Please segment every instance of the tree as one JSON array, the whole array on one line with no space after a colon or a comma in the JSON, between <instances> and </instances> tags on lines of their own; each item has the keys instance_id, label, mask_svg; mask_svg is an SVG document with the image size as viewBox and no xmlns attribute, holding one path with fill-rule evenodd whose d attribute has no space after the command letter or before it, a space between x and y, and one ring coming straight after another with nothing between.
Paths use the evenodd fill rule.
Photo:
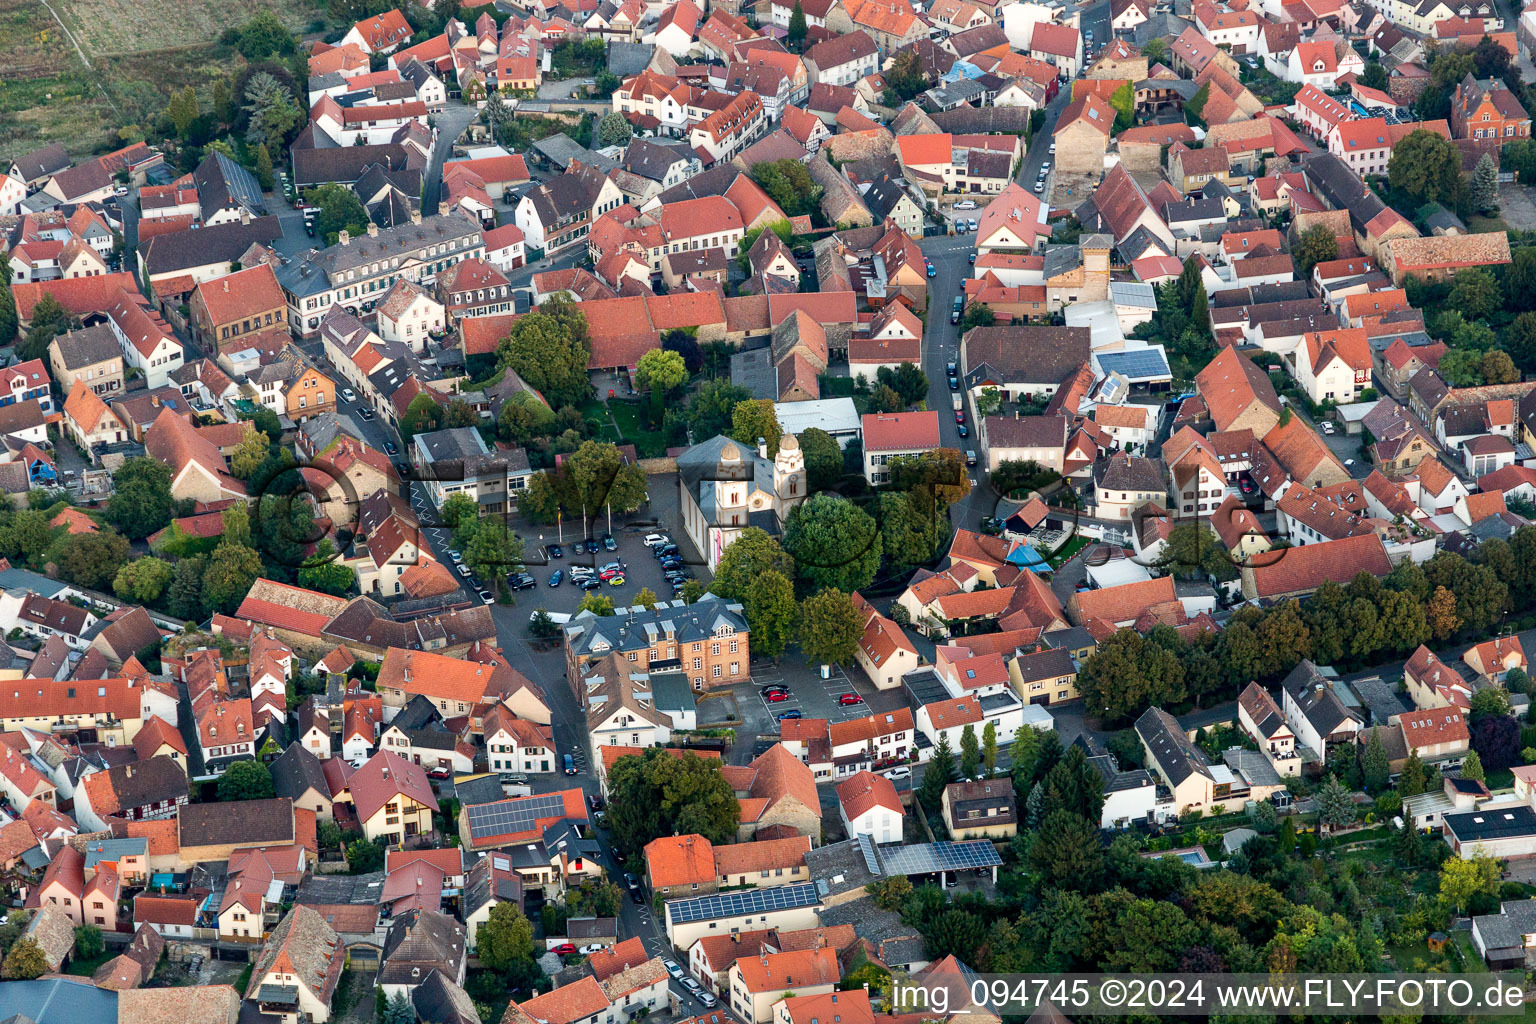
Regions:
<instances>
[{"instance_id":1,"label":"tree","mask_svg":"<svg viewBox=\"0 0 1536 1024\"><path fill-rule=\"evenodd\" d=\"M1498 171L1491 153L1485 152L1476 165L1472 179L1470 191L1470 201L1474 209L1483 214L1491 216L1499 210Z\"/></svg>"},{"instance_id":2,"label":"tree","mask_svg":"<svg viewBox=\"0 0 1536 1024\"><path fill-rule=\"evenodd\" d=\"M274 796L274 785L269 768L264 763L254 760L240 760L230 765L219 779L217 786L220 802L267 799Z\"/></svg>"},{"instance_id":3,"label":"tree","mask_svg":"<svg viewBox=\"0 0 1536 1024\"><path fill-rule=\"evenodd\" d=\"M1109 104L1116 112L1113 130L1117 134L1131 127L1134 123L1134 91L1130 82L1126 82L1109 97Z\"/></svg>"},{"instance_id":4,"label":"tree","mask_svg":"<svg viewBox=\"0 0 1536 1024\"><path fill-rule=\"evenodd\" d=\"M1478 781L1486 781L1486 776L1480 756L1476 750L1470 750L1467 755L1461 767L1461 777Z\"/></svg>"},{"instance_id":5,"label":"tree","mask_svg":"<svg viewBox=\"0 0 1536 1024\"><path fill-rule=\"evenodd\" d=\"M808 662L815 664L846 665L853 662L863 630L863 624L849 594L835 588L828 587L819 590L800 605L799 642Z\"/></svg>"},{"instance_id":6,"label":"tree","mask_svg":"<svg viewBox=\"0 0 1536 1024\"><path fill-rule=\"evenodd\" d=\"M416 1024L417 1019L415 1010L410 1000L403 991L398 991L388 999L382 1024Z\"/></svg>"},{"instance_id":7,"label":"tree","mask_svg":"<svg viewBox=\"0 0 1536 1024\"><path fill-rule=\"evenodd\" d=\"M1470 726L1472 753L1478 756L1482 771L1503 771L1521 762L1521 731L1519 723L1511 716L1482 714L1474 716Z\"/></svg>"},{"instance_id":8,"label":"tree","mask_svg":"<svg viewBox=\"0 0 1536 1024\"><path fill-rule=\"evenodd\" d=\"M801 0L795 0L788 25L786 38L790 48L797 51L802 47L807 35L808 29L807 21Z\"/></svg>"},{"instance_id":9,"label":"tree","mask_svg":"<svg viewBox=\"0 0 1536 1024\"><path fill-rule=\"evenodd\" d=\"M1447 298L1447 305L1467 320L1477 320L1487 318L1503 306L1504 296L1494 275L1480 266L1463 270L1457 276Z\"/></svg>"},{"instance_id":10,"label":"tree","mask_svg":"<svg viewBox=\"0 0 1536 1024\"><path fill-rule=\"evenodd\" d=\"M706 760L689 751L680 756L652 747L642 754L617 758L610 772L609 819L615 845L629 857L638 856L648 842L660 836L698 834L717 844L735 839L741 810L730 784L722 773L720 760Z\"/></svg>"},{"instance_id":11,"label":"tree","mask_svg":"<svg viewBox=\"0 0 1536 1024\"><path fill-rule=\"evenodd\" d=\"M113 577L113 590L119 597L137 604L153 604L170 584L175 571L170 563L151 556L145 556L123 565Z\"/></svg>"},{"instance_id":12,"label":"tree","mask_svg":"<svg viewBox=\"0 0 1536 1024\"><path fill-rule=\"evenodd\" d=\"M627 144L633 136L633 128L619 111L612 111L602 117L598 123L596 134L598 147L622 146Z\"/></svg>"},{"instance_id":13,"label":"tree","mask_svg":"<svg viewBox=\"0 0 1536 1024\"><path fill-rule=\"evenodd\" d=\"M304 119L304 111L294 102L290 89L273 73L264 70L253 73L247 81L243 96L242 112L246 115L245 140L250 147L265 144L280 148L285 146ZM324 189L339 189L350 194L345 186L329 185ZM363 230L368 222L365 212L358 230ZM353 201L360 210L361 202L353 195Z\"/></svg>"},{"instance_id":14,"label":"tree","mask_svg":"<svg viewBox=\"0 0 1536 1024\"><path fill-rule=\"evenodd\" d=\"M1386 788L1390 775L1390 762L1381 740L1379 730L1374 730L1361 757L1361 770L1365 788L1369 792L1378 793Z\"/></svg>"},{"instance_id":15,"label":"tree","mask_svg":"<svg viewBox=\"0 0 1536 1024\"><path fill-rule=\"evenodd\" d=\"M808 215L817 210L823 193L823 188L815 183L804 164L794 158L753 164L750 172L753 179L789 217ZM749 250L744 246L740 251L744 253Z\"/></svg>"},{"instance_id":16,"label":"tree","mask_svg":"<svg viewBox=\"0 0 1536 1024\"><path fill-rule=\"evenodd\" d=\"M942 795L945 787L954 781L954 758L947 731L941 733L929 762L925 768L918 792L918 797L925 807L937 809L941 806Z\"/></svg>"},{"instance_id":17,"label":"tree","mask_svg":"<svg viewBox=\"0 0 1536 1024\"><path fill-rule=\"evenodd\" d=\"M261 577L263 570L262 560L257 551L245 546L225 542L215 549L208 561L202 584L204 607L207 612L233 613L256 580Z\"/></svg>"},{"instance_id":18,"label":"tree","mask_svg":"<svg viewBox=\"0 0 1536 1024\"><path fill-rule=\"evenodd\" d=\"M504 579L507 574L523 570L524 541L512 531L504 517L492 516L481 520L463 553L464 560L480 578L495 582L495 590L505 586Z\"/></svg>"},{"instance_id":19,"label":"tree","mask_svg":"<svg viewBox=\"0 0 1536 1024\"><path fill-rule=\"evenodd\" d=\"M1332 230L1320 223L1309 228L1300 235L1293 251L1293 259L1297 266L1298 276L1304 279L1309 278L1314 267L1319 263L1331 261L1338 258L1338 242Z\"/></svg>"},{"instance_id":20,"label":"tree","mask_svg":"<svg viewBox=\"0 0 1536 1024\"><path fill-rule=\"evenodd\" d=\"M1478 690L1472 696L1469 707L1470 716L1475 719L1487 715L1508 716L1513 713L1508 693L1502 688L1495 686L1489 686Z\"/></svg>"},{"instance_id":21,"label":"tree","mask_svg":"<svg viewBox=\"0 0 1536 1024\"><path fill-rule=\"evenodd\" d=\"M797 610L793 585L787 577L778 572L770 570L759 575L743 598L743 610L750 628L754 653L777 659L782 654L789 641L794 638L797 622Z\"/></svg>"},{"instance_id":22,"label":"tree","mask_svg":"<svg viewBox=\"0 0 1536 1024\"><path fill-rule=\"evenodd\" d=\"M1454 387L1466 387L1479 386L1485 383L1482 373L1482 354L1473 350L1452 348L1444 353L1437 368L1439 375L1449 384Z\"/></svg>"},{"instance_id":23,"label":"tree","mask_svg":"<svg viewBox=\"0 0 1536 1024\"><path fill-rule=\"evenodd\" d=\"M748 527L727 547L718 564L709 591L731 600L743 601L760 578L770 572L789 578L795 575L794 562L774 538L758 527Z\"/></svg>"},{"instance_id":24,"label":"tree","mask_svg":"<svg viewBox=\"0 0 1536 1024\"><path fill-rule=\"evenodd\" d=\"M263 60L271 56L291 54L295 49L294 37L271 10L259 10L252 19L239 28L235 45L236 50L248 61L253 62Z\"/></svg>"},{"instance_id":25,"label":"tree","mask_svg":"<svg viewBox=\"0 0 1536 1024\"><path fill-rule=\"evenodd\" d=\"M806 466L808 492L824 490L838 481L843 471L843 451L838 441L825 431L814 427L802 431L797 437Z\"/></svg>"},{"instance_id":26,"label":"tree","mask_svg":"<svg viewBox=\"0 0 1536 1024\"><path fill-rule=\"evenodd\" d=\"M1102 712L1107 722L1117 722L1138 716L1148 707L1179 703L1185 696L1184 677L1185 669L1178 654L1157 643L1151 642L1133 630L1123 629L1108 637L1081 665L1077 682L1086 706L1095 713Z\"/></svg>"},{"instance_id":27,"label":"tree","mask_svg":"<svg viewBox=\"0 0 1536 1024\"><path fill-rule=\"evenodd\" d=\"M643 587L634 600L634 605L648 609L652 609L660 602L657 596L649 587ZM756 630L752 631L756 636Z\"/></svg>"},{"instance_id":28,"label":"tree","mask_svg":"<svg viewBox=\"0 0 1536 1024\"><path fill-rule=\"evenodd\" d=\"M45 293L34 306L30 325L25 342L17 347L17 357L23 360L47 359L48 347L53 338L76 328L79 324L78 319L61 305L51 293Z\"/></svg>"},{"instance_id":29,"label":"tree","mask_svg":"<svg viewBox=\"0 0 1536 1024\"><path fill-rule=\"evenodd\" d=\"M25 936L16 941L0 966L0 976L8 980L33 980L48 972L50 968L46 955L33 937Z\"/></svg>"},{"instance_id":30,"label":"tree","mask_svg":"<svg viewBox=\"0 0 1536 1024\"><path fill-rule=\"evenodd\" d=\"M1419 203L1438 202L1453 208L1461 182L1459 154L1449 140L1431 131L1419 129L1410 133L1393 147L1389 164L1388 178L1391 188L1410 197Z\"/></svg>"},{"instance_id":31,"label":"tree","mask_svg":"<svg viewBox=\"0 0 1536 1024\"><path fill-rule=\"evenodd\" d=\"M1456 597L1444 587L1440 586L1435 589L1426 608L1426 619L1431 629L1433 640L1443 641L1454 635L1461 627L1462 621L1456 614Z\"/></svg>"},{"instance_id":32,"label":"tree","mask_svg":"<svg viewBox=\"0 0 1536 1024\"><path fill-rule=\"evenodd\" d=\"M693 432L695 442L700 443L730 430L733 422L733 411L738 404L751 399L751 393L743 387L733 384L727 379L713 379L704 381L694 393L686 413L686 418Z\"/></svg>"},{"instance_id":33,"label":"tree","mask_svg":"<svg viewBox=\"0 0 1536 1024\"><path fill-rule=\"evenodd\" d=\"M448 497L444 502L440 511L440 517L443 525L450 529L455 529L464 521L473 521L478 519L479 515L478 506L474 499L465 494L457 493Z\"/></svg>"},{"instance_id":34,"label":"tree","mask_svg":"<svg viewBox=\"0 0 1536 1024\"><path fill-rule=\"evenodd\" d=\"M74 948L71 955L78 960L94 959L102 954L105 948L101 928L91 924L76 927Z\"/></svg>"},{"instance_id":35,"label":"tree","mask_svg":"<svg viewBox=\"0 0 1536 1024\"><path fill-rule=\"evenodd\" d=\"M849 500L829 493L820 493L792 509L785 528L784 548L794 560L802 583L811 588L836 588L850 593L865 587L874 579L881 561L882 546L878 526L869 514Z\"/></svg>"},{"instance_id":36,"label":"tree","mask_svg":"<svg viewBox=\"0 0 1536 1024\"><path fill-rule=\"evenodd\" d=\"M532 923L513 902L497 901L492 907L488 920L479 926L477 934L477 953L482 966L497 973L506 973L517 963L536 959Z\"/></svg>"},{"instance_id":37,"label":"tree","mask_svg":"<svg viewBox=\"0 0 1536 1024\"><path fill-rule=\"evenodd\" d=\"M65 579L87 589L108 590L117 572L131 556L128 540L116 532L99 531L69 536L62 545L57 560L60 575Z\"/></svg>"},{"instance_id":38,"label":"tree","mask_svg":"<svg viewBox=\"0 0 1536 1024\"><path fill-rule=\"evenodd\" d=\"M567 457L558 472L550 478L561 506L573 515L596 516L609 508L616 513L628 513L638 508L648 499L646 474L640 467L626 463L617 446L608 442L588 440Z\"/></svg>"},{"instance_id":39,"label":"tree","mask_svg":"<svg viewBox=\"0 0 1536 1024\"><path fill-rule=\"evenodd\" d=\"M204 618L203 610L202 577L207 561L200 556L182 559L175 564L175 574L166 594L165 606L170 615L185 621L198 621Z\"/></svg>"},{"instance_id":40,"label":"tree","mask_svg":"<svg viewBox=\"0 0 1536 1024\"><path fill-rule=\"evenodd\" d=\"M329 245L336 245L340 231L345 230L353 240L365 234L370 220L367 212L355 193L347 186L336 184L327 184L304 191L305 202L316 209L316 229Z\"/></svg>"},{"instance_id":41,"label":"tree","mask_svg":"<svg viewBox=\"0 0 1536 1024\"><path fill-rule=\"evenodd\" d=\"M749 399L737 403L731 414L731 425L728 436L739 443L755 449L760 438L766 443L768 459L776 458L783 432L778 422L773 402L765 399Z\"/></svg>"},{"instance_id":42,"label":"tree","mask_svg":"<svg viewBox=\"0 0 1536 1024\"><path fill-rule=\"evenodd\" d=\"M1397 791L1401 796L1406 797L1422 794L1425 790L1426 784L1426 773L1422 762L1416 752L1411 752L1398 779Z\"/></svg>"},{"instance_id":43,"label":"tree","mask_svg":"<svg viewBox=\"0 0 1536 1024\"><path fill-rule=\"evenodd\" d=\"M988 720L984 728L982 738L982 761L988 777L993 776L996 772L998 756L998 743L995 722Z\"/></svg>"},{"instance_id":44,"label":"tree","mask_svg":"<svg viewBox=\"0 0 1536 1024\"><path fill-rule=\"evenodd\" d=\"M509 366L554 406L580 403L592 393L587 369L591 346L585 314L572 302L562 297L547 301L516 320L508 336L500 342L497 351L497 367Z\"/></svg>"},{"instance_id":45,"label":"tree","mask_svg":"<svg viewBox=\"0 0 1536 1024\"><path fill-rule=\"evenodd\" d=\"M914 49L901 49L884 72L888 95L882 98L886 106L897 107L929 88L930 84L920 56Z\"/></svg>"},{"instance_id":46,"label":"tree","mask_svg":"<svg viewBox=\"0 0 1536 1024\"><path fill-rule=\"evenodd\" d=\"M991 326L996 322L995 313L988 304L980 302L972 302L965 306L959 326L959 333L963 335L972 328Z\"/></svg>"},{"instance_id":47,"label":"tree","mask_svg":"<svg viewBox=\"0 0 1536 1024\"><path fill-rule=\"evenodd\" d=\"M186 139L193 125L198 119L200 115L195 89L190 84L173 93L166 109L167 114L180 138Z\"/></svg>"},{"instance_id":48,"label":"tree","mask_svg":"<svg viewBox=\"0 0 1536 1024\"><path fill-rule=\"evenodd\" d=\"M1504 384L1520 382L1521 373L1515 366L1509 354L1497 349L1490 349L1482 354L1480 366L1482 376L1487 384Z\"/></svg>"},{"instance_id":49,"label":"tree","mask_svg":"<svg viewBox=\"0 0 1536 1024\"><path fill-rule=\"evenodd\" d=\"M971 779L978 776L981 759L980 745L973 726L968 723L963 728L961 738L961 752L960 756L961 774L964 779Z\"/></svg>"},{"instance_id":50,"label":"tree","mask_svg":"<svg viewBox=\"0 0 1536 1024\"><path fill-rule=\"evenodd\" d=\"M689 375L683 358L679 353L653 348L640 357L636 370L636 383L640 388L669 394L687 382Z\"/></svg>"},{"instance_id":51,"label":"tree","mask_svg":"<svg viewBox=\"0 0 1536 1024\"><path fill-rule=\"evenodd\" d=\"M270 449L270 439L267 434L255 429L248 429L241 440L236 446L230 456L232 474L242 480L248 480L267 460Z\"/></svg>"},{"instance_id":52,"label":"tree","mask_svg":"<svg viewBox=\"0 0 1536 1024\"><path fill-rule=\"evenodd\" d=\"M297 569L297 582L301 587L339 596L347 593L352 587L356 578L354 572L344 562L337 560L337 554L330 538L322 538L316 546L315 554Z\"/></svg>"},{"instance_id":53,"label":"tree","mask_svg":"<svg viewBox=\"0 0 1536 1024\"><path fill-rule=\"evenodd\" d=\"M1480 896L1493 896L1497 894L1502 875L1498 861L1479 851L1472 858L1449 857L1441 865L1439 884L1439 899L1446 907L1458 915L1466 912L1474 900Z\"/></svg>"},{"instance_id":54,"label":"tree","mask_svg":"<svg viewBox=\"0 0 1536 1024\"><path fill-rule=\"evenodd\" d=\"M612 598L607 595L598 593L594 591L588 591L583 597L578 607L578 613L584 611L590 611L595 615L606 617L614 616L614 606Z\"/></svg>"},{"instance_id":55,"label":"tree","mask_svg":"<svg viewBox=\"0 0 1536 1024\"><path fill-rule=\"evenodd\" d=\"M265 189L271 189L275 182L275 170L268 146L264 143L256 145L254 157L254 170L260 185Z\"/></svg>"},{"instance_id":56,"label":"tree","mask_svg":"<svg viewBox=\"0 0 1536 1024\"><path fill-rule=\"evenodd\" d=\"M1319 812L1319 820L1325 826L1331 828L1343 827L1353 823L1356 817L1355 807L1352 795L1348 789L1333 776L1330 776L1318 790L1316 796Z\"/></svg>"},{"instance_id":57,"label":"tree","mask_svg":"<svg viewBox=\"0 0 1536 1024\"><path fill-rule=\"evenodd\" d=\"M1384 91L1388 88L1389 80L1384 66L1375 60L1368 61L1361 78L1361 84L1368 88Z\"/></svg>"},{"instance_id":58,"label":"tree","mask_svg":"<svg viewBox=\"0 0 1536 1024\"><path fill-rule=\"evenodd\" d=\"M1097 888L1104 869L1103 849L1095 823L1089 823L1085 818L1065 810L1057 810L1045 817L1028 844L1028 862L1031 870L1039 874L1049 887L1076 890L1091 890Z\"/></svg>"},{"instance_id":59,"label":"tree","mask_svg":"<svg viewBox=\"0 0 1536 1024\"><path fill-rule=\"evenodd\" d=\"M930 384L927 375L915 364L902 362L893 370L882 365L877 372L877 382L887 385L896 392L905 406L911 406L923 401L929 396Z\"/></svg>"}]
</instances>

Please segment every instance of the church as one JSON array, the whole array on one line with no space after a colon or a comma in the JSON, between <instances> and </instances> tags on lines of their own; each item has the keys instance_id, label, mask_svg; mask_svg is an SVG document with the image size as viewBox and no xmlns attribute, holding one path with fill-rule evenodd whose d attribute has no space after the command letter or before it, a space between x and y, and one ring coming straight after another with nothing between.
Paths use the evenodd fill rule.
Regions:
<instances>
[{"instance_id":1,"label":"church","mask_svg":"<svg viewBox=\"0 0 1536 1024\"><path fill-rule=\"evenodd\" d=\"M677 458L683 529L714 571L727 548L748 527L756 526L773 536L779 536L791 509L806 499L807 487L804 456L794 435L784 434L775 457L769 460L766 442L760 439L755 452L720 434Z\"/></svg>"}]
</instances>

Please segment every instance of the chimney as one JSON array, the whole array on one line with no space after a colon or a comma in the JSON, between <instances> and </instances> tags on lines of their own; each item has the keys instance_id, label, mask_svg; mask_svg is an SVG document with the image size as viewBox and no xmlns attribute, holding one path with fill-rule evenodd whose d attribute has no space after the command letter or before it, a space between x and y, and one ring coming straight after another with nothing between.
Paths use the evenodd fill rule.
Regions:
<instances>
[{"instance_id":1,"label":"chimney","mask_svg":"<svg viewBox=\"0 0 1536 1024\"><path fill-rule=\"evenodd\" d=\"M345 246L350 243L350 237L349 232L345 229L341 229L338 233L338 244Z\"/></svg>"},{"instance_id":2,"label":"chimney","mask_svg":"<svg viewBox=\"0 0 1536 1024\"><path fill-rule=\"evenodd\" d=\"M411 223L418 226L421 222L421 214L419 210L412 210L410 217Z\"/></svg>"},{"instance_id":3,"label":"chimney","mask_svg":"<svg viewBox=\"0 0 1536 1024\"><path fill-rule=\"evenodd\" d=\"M378 237L379 229L377 224L370 221L367 227L367 233L370 238Z\"/></svg>"},{"instance_id":4,"label":"chimney","mask_svg":"<svg viewBox=\"0 0 1536 1024\"><path fill-rule=\"evenodd\" d=\"M240 221L242 225L249 225L251 221L251 216L250 211L243 206L240 211Z\"/></svg>"}]
</instances>

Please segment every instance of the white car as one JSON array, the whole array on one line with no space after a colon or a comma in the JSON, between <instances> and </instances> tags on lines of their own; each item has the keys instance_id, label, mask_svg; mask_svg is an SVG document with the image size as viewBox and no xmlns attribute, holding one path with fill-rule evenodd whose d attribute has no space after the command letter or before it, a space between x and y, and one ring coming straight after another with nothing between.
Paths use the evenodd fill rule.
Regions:
<instances>
[{"instance_id":1,"label":"white car","mask_svg":"<svg viewBox=\"0 0 1536 1024\"><path fill-rule=\"evenodd\" d=\"M590 955L602 951L605 947L600 944L592 944L581 947L578 952L583 955Z\"/></svg>"},{"instance_id":2,"label":"white car","mask_svg":"<svg viewBox=\"0 0 1536 1024\"><path fill-rule=\"evenodd\" d=\"M1056 144L1054 140L1049 144L1048 153L1054 155L1056 151Z\"/></svg>"},{"instance_id":3,"label":"white car","mask_svg":"<svg viewBox=\"0 0 1536 1024\"><path fill-rule=\"evenodd\" d=\"M664 960L664 965L669 974L675 979L680 980L684 977L684 973L677 963L670 960Z\"/></svg>"},{"instance_id":4,"label":"white car","mask_svg":"<svg viewBox=\"0 0 1536 1024\"><path fill-rule=\"evenodd\" d=\"M955 203L953 208L956 210L972 210L977 208L977 203L972 200L963 200L963 201Z\"/></svg>"},{"instance_id":5,"label":"white car","mask_svg":"<svg viewBox=\"0 0 1536 1024\"><path fill-rule=\"evenodd\" d=\"M348 388L343 388L341 391L342 398L347 402L351 403L356 401L356 395Z\"/></svg>"},{"instance_id":6,"label":"white car","mask_svg":"<svg viewBox=\"0 0 1536 1024\"><path fill-rule=\"evenodd\" d=\"M465 564L460 563L457 567L457 570L462 577L469 577L471 574L471 568Z\"/></svg>"},{"instance_id":7,"label":"white car","mask_svg":"<svg viewBox=\"0 0 1536 1024\"><path fill-rule=\"evenodd\" d=\"M653 548L666 545L670 541L664 534L647 534L643 541L645 546Z\"/></svg>"},{"instance_id":8,"label":"white car","mask_svg":"<svg viewBox=\"0 0 1536 1024\"><path fill-rule=\"evenodd\" d=\"M478 593L484 604L489 605L493 605L495 602L495 598L489 591L481 590Z\"/></svg>"},{"instance_id":9,"label":"white car","mask_svg":"<svg viewBox=\"0 0 1536 1024\"><path fill-rule=\"evenodd\" d=\"M1044 189L1044 179L1039 179L1035 184L1033 190L1037 193L1043 193Z\"/></svg>"},{"instance_id":10,"label":"white car","mask_svg":"<svg viewBox=\"0 0 1536 1024\"><path fill-rule=\"evenodd\" d=\"M452 561L457 564L462 562L462 556L456 549L449 549L449 556Z\"/></svg>"},{"instance_id":11,"label":"white car","mask_svg":"<svg viewBox=\"0 0 1536 1024\"><path fill-rule=\"evenodd\" d=\"M896 780L910 778L912 772L910 766L902 765L885 771L884 775L887 779Z\"/></svg>"}]
</instances>

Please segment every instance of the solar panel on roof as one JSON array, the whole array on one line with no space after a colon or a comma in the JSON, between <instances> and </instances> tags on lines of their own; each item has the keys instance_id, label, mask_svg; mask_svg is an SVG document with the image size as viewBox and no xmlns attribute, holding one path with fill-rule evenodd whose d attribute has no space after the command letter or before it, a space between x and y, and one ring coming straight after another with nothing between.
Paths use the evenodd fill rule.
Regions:
<instances>
[{"instance_id":1,"label":"solar panel on roof","mask_svg":"<svg viewBox=\"0 0 1536 1024\"><path fill-rule=\"evenodd\" d=\"M507 801L466 807L472 836L494 836L529 831L535 828L538 819L565 817L564 798L558 794L548 794Z\"/></svg>"},{"instance_id":2,"label":"solar panel on roof","mask_svg":"<svg viewBox=\"0 0 1536 1024\"><path fill-rule=\"evenodd\" d=\"M1166 359L1160 350L1152 348L1095 355L1104 372L1118 372L1132 379L1161 376L1169 374L1169 369Z\"/></svg>"},{"instance_id":3,"label":"solar panel on roof","mask_svg":"<svg viewBox=\"0 0 1536 1024\"><path fill-rule=\"evenodd\" d=\"M928 874L943 871L952 871L1001 865L1001 859L992 843L986 839L960 842L945 842L881 849L880 855L887 876Z\"/></svg>"},{"instance_id":4,"label":"solar panel on roof","mask_svg":"<svg viewBox=\"0 0 1536 1024\"><path fill-rule=\"evenodd\" d=\"M667 911L673 923L686 923L813 906L819 903L815 885L811 883L722 893L667 903Z\"/></svg>"}]
</instances>

